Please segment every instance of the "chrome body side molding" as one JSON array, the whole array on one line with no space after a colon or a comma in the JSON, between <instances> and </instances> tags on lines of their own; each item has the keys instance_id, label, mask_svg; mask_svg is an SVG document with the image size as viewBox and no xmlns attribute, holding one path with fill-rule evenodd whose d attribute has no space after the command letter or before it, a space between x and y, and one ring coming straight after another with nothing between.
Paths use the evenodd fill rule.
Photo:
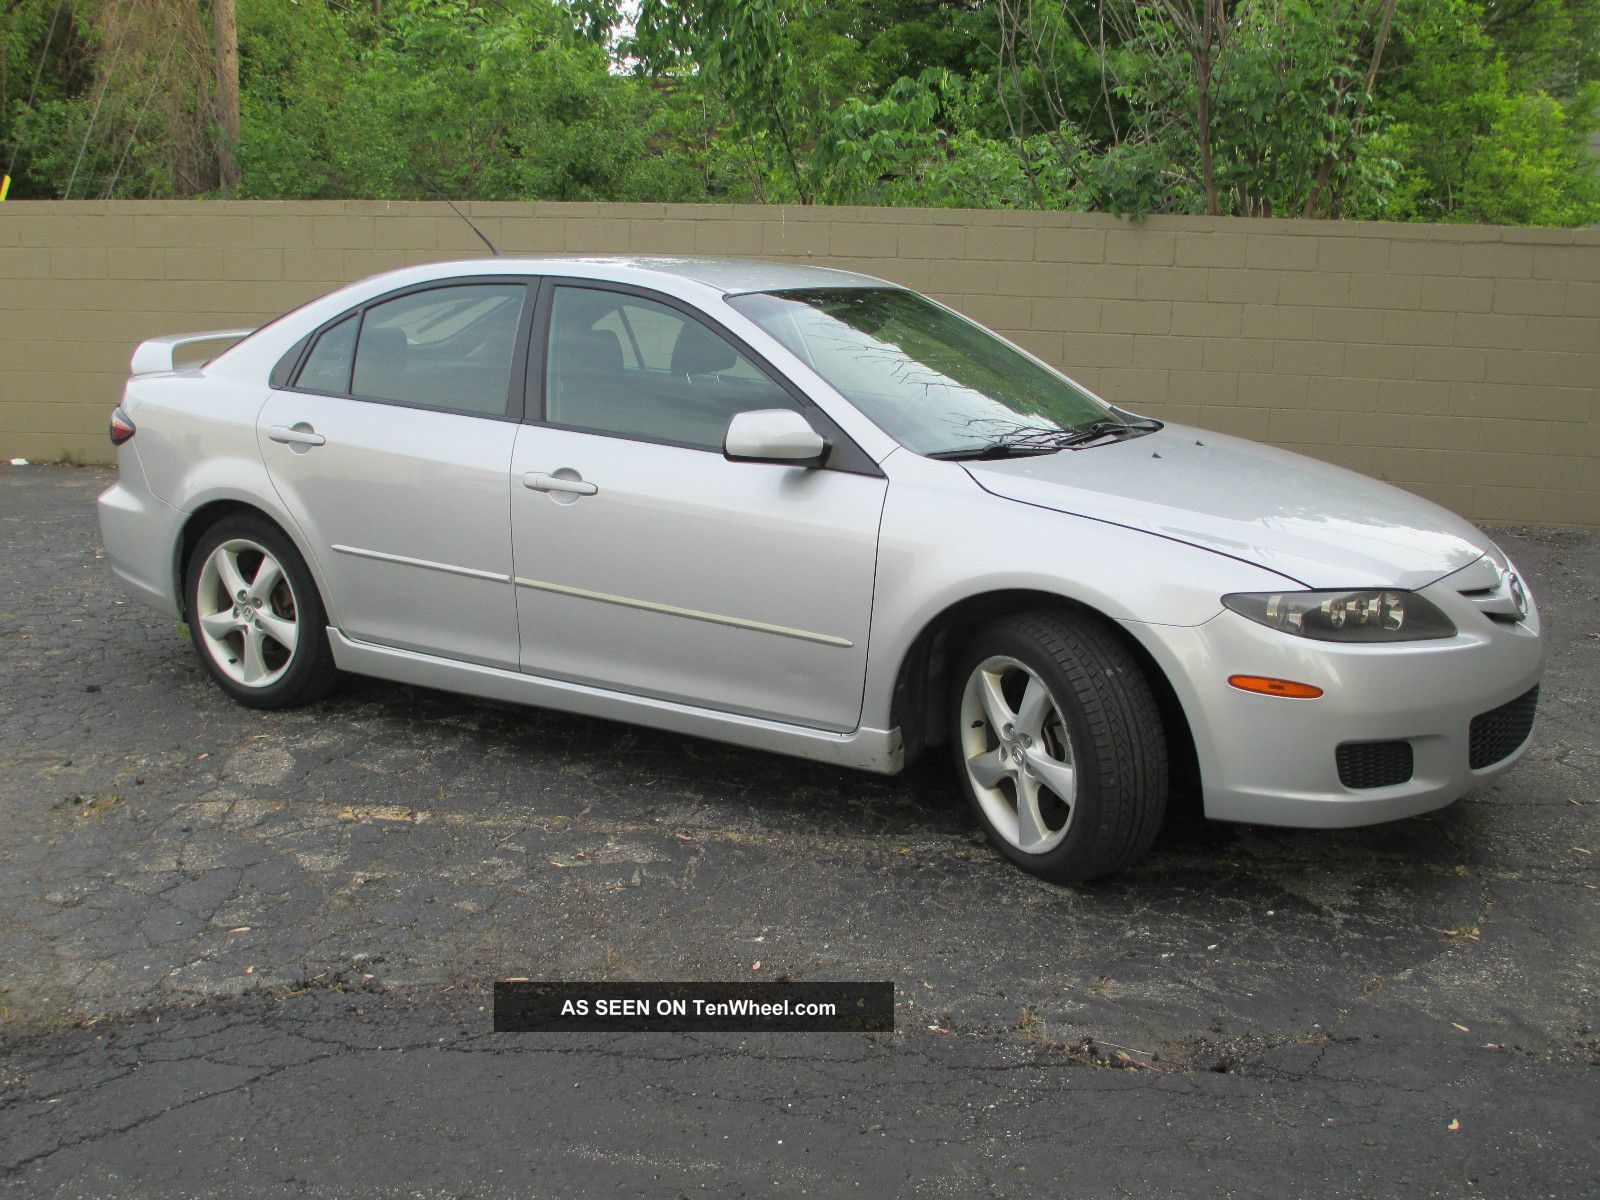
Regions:
<instances>
[{"instance_id":1,"label":"chrome body side molding","mask_svg":"<svg viewBox=\"0 0 1600 1200\"><path fill-rule=\"evenodd\" d=\"M336 543L331 545L331 549L341 554L468 577L498 582L510 582L508 574L464 567L401 555L371 550Z\"/></svg>"},{"instance_id":2,"label":"chrome body side molding","mask_svg":"<svg viewBox=\"0 0 1600 1200\"><path fill-rule=\"evenodd\" d=\"M732 616L637 599L571 586L519 577L514 581L517 586L577 597L614 605L639 609L678 617L751 630L826 645L849 648L855 644L846 638Z\"/></svg>"}]
</instances>

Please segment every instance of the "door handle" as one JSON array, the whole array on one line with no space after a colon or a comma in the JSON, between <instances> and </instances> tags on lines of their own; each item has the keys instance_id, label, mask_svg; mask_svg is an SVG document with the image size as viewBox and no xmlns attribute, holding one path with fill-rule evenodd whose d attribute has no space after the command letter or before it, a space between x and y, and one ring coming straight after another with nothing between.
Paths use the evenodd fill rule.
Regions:
<instances>
[{"instance_id":1,"label":"door handle","mask_svg":"<svg viewBox=\"0 0 1600 1200\"><path fill-rule=\"evenodd\" d=\"M598 491L597 485L578 479L570 479L543 472L529 472L522 476L524 486L531 490L552 493L560 493L575 497L595 495Z\"/></svg>"},{"instance_id":2,"label":"door handle","mask_svg":"<svg viewBox=\"0 0 1600 1200\"><path fill-rule=\"evenodd\" d=\"M302 421L293 428L279 425L270 427L268 433L269 439L282 444L314 446L323 446L326 442L326 437L316 433Z\"/></svg>"}]
</instances>

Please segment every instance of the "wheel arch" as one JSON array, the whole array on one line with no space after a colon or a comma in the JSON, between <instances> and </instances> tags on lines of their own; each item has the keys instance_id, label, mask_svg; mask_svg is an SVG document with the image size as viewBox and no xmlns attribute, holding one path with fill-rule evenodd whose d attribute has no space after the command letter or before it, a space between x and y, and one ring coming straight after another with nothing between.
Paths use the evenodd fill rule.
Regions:
<instances>
[{"instance_id":1,"label":"wheel arch","mask_svg":"<svg viewBox=\"0 0 1600 1200\"><path fill-rule=\"evenodd\" d=\"M223 519L235 515L248 515L261 518L278 530L297 550L310 573L330 625L336 624L327 590L317 564L291 523L253 500L232 496L219 496L205 502L188 514L179 531L171 567L174 586L173 594L177 597L180 617L187 622L187 596L184 584L189 559L205 532Z\"/></svg>"},{"instance_id":2,"label":"wheel arch","mask_svg":"<svg viewBox=\"0 0 1600 1200\"><path fill-rule=\"evenodd\" d=\"M1177 693L1155 658L1127 627L1090 605L1056 593L1030 588L1013 587L980 592L952 602L926 622L904 654L896 672L890 706L891 726L901 729L908 764L928 748L944 743L947 735L943 718L954 682L950 677L950 662L967 640L985 625L1007 615L1041 609L1055 609L1094 618L1112 630L1139 665L1154 694L1166 738L1173 791L1200 790L1200 770L1190 722Z\"/></svg>"}]
</instances>

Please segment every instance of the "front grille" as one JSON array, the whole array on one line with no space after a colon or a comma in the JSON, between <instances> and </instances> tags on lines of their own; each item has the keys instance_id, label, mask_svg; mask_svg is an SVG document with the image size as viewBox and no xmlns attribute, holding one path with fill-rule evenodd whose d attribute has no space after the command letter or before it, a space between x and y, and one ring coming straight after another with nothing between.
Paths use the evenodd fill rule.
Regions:
<instances>
[{"instance_id":1,"label":"front grille","mask_svg":"<svg viewBox=\"0 0 1600 1200\"><path fill-rule=\"evenodd\" d=\"M1470 726L1469 766L1473 769L1482 769L1505 759L1525 743L1531 732L1534 722L1539 690L1537 686L1525 694L1499 707L1474 717Z\"/></svg>"},{"instance_id":2,"label":"front grille","mask_svg":"<svg viewBox=\"0 0 1600 1200\"><path fill-rule=\"evenodd\" d=\"M1412 778L1414 767L1413 749L1410 742L1402 740L1346 743L1336 747L1336 761L1340 782L1349 789L1369 789L1405 783Z\"/></svg>"}]
</instances>

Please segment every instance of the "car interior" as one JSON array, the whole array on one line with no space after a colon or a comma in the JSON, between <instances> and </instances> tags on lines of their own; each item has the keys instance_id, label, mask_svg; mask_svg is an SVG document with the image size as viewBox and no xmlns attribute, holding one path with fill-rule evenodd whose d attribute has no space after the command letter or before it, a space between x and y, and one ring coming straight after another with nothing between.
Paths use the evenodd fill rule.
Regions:
<instances>
[{"instance_id":1,"label":"car interior","mask_svg":"<svg viewBox=\"0 0 1600 1200\"><path fill-rule=\"evenodd\" d=\"M670 308L623 294L558 287L551 321L546 393L546 417L551 423L719 450L729 421L739 412L768 408L799 408L791 397L729 342L699 322Z\"/></svg>"},{"instance_id":2,"label":"car interior","mask_svg":"<svg viewBox=\"0 0 1600 1200\"><path fill-rule=\"evenodd\" d=\"M354 395L483 415L502 415L506 412L510 377L526 288L519 286L466 286L404 296L374 307L365 314L358 343L351 389Z\"/></svg>"}]
</instances>

